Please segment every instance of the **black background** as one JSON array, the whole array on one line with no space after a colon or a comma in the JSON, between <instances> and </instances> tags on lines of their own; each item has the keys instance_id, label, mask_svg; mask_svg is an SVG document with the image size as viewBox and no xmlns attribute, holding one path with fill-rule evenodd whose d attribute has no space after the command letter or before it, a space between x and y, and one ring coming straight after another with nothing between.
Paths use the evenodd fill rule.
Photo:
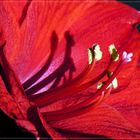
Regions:
<instances>
[{"instance_id":1,"label":"black background","mask_svg":"<svg viewBox=\"0 0 140 140\"><path fill-rule=\"evenodd\" d=\"M129 5L134 8L140 11L140 0L117 0L119 1L128 5Z\"/></svg>"}]
</instances>

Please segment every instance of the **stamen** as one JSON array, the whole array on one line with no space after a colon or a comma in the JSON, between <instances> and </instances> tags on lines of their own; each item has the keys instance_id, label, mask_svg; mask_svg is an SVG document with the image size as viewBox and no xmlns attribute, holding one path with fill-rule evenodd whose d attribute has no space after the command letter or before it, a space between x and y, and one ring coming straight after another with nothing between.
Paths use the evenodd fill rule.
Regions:
<instances>
[{"instance_id":1,"label":"stamen","mask_svg":"<svg viewBox=\"0 0 140 140\"><path fill-rule=\"evenodd\" d=\"M113 72L107 71L107 77L110 78L112 76Z\"/></svg>"},{"instance_id":2,"label":"stamen","mask_svg":"<svg viewBox=\"0 0 140 140\"><path fill-rule=\"evenodd\" d=\"M93 52L94 56L94 57L96 60L97 61L101 60L102 56L102 51L100 50L100 46L98 44L94 44L93 46L94 54Z\"/></svg>"},{"instance_id":3,"label":"stamen","mask_svg":"<svg viewBox=\"0 0 140 140\"><path fill-rule=\"evenodd\" d=\"M88 51L88 60L89 64L92 64L93 60L93 55L92 50L93 52L92 48L89 48Z\"/></svg>"},{"instance_id":4,"label":"stamen","mask_svg":"<svg viewBox=\"0 0 140 140\"><path fill-rule=\"evenodd\" d=\"M93 97L90 98L85 101L82 102L74 106L71 106L67 108L61 110L49 112L42 112L44 117L49 121L56 121L69 118L80 115L86 113L88 113L90 111L99 104L103 101L106 95L108 96L110 93L112 88L108 88L110 89L107 89L106 93L102 92L100 97L98 94L98 97L97 97L93 99ZM91 98L94 100L90 101L88 100L91 100Z\"/></svg>"},{"instance_id":5,"label":"stamen","mask_svg":"<svg viewBox=\"0 0 140 140\"><path fill-rule=\"evenodd\" d=\"M108 70L104 70L101 74L93 79L88 81L82 85L78 84L75 85L73 80L70 85L70 82L68 85L64 85L54 89L50 91L46 91L38 94L36 95L29 96L29 99L33 102L35 102L38 106L42 107L57 101L59 100L67 97L74 94L75 93L79 92L86 89L92 85L97 82L101 79L106 75L106 71ZM78 83L80 83L79 81ZM83 80L84 82L84 79Z\"/></svg>"},{"instance_id":6,"label":"stamen","mask_svg":"<svg viewBox=\"0 0 140 140\"><path fill-rule=\"evenodd\" d=\"M91 85L87 83L88 84L83 84L83 86L81 86L81 83L83 83L88 75L92 72L93 68L94 68L95 62L99 60L99 57L97 60L97 49L100 54L102 52L100 51L99 50L99 44L96 48L96 46L94 46L94 50L90 48L88 51L90 62L91 65L88 65L87 69L82 72L78 77L71 82L67 84L60 87L54 89L50 91L46 91L36 95L29 96L29 99L30 97L31 101L36 102L39 106L43 106L57 101L66 97L73 95L73 94L83 90ZM101 57L100 58L101 60ZM68 94L65 94L66 93Z\"/></svg>"},{"instance_id":7,"label":"stamen","mask_svg":"<svg viewBox=\"0 0 140 140\"><path fill-rule=\"evenodd\" d=\"M47 91L34 95L29 96L30 100L36 103L36 104L40 106L45 106L43 105L49 104L64 98L70 96L79 91L79 87L80 85L92 71L94 67L96 61L94 60L96 59L94 59L91 65L86 66L86 67L81 74L80 74L72 81L66 84L56 88L49 91Z\"/></svg>"},{"instance_id":8,"label":"stamen","mask_svg":"<svg viewBox=\"0 0 140 140\"><path fill-rule=\"evenodd\" d=\"M89 60L89 64L85 70L76 78L71 82L65 85L59 87L50 91L47 91L40 94L31 96L29 97L31 101L35 102L40 108L40 109L45 106L52 103L62 99L70 96L76 93L86 89L92 85L97 82L107 74L107 75L109 79L102 84L98 90L94 93L92 97L74 106L72 106L62 110L54 111L45 113L45 114L47 118L48 119L50 115L50 120L53 120L67 118L71 116L79 115L81 112L85 112L91 108L92 105L92 109L96 104L98 104L104 99L108 97L112 89L112 87L115 88L117 88L117 81L116 77L120 71L123 65L126 60L129 61L130 57L132 57L132 54L127 54L125 52L122 58L119 62L114 72L111 72L108 70L111 64L110 62L106 70L100 75L93 79L86 81L85 82L86 77L90 74L94 67L95 61L97 61L95 55L93 55L93 51L91 47L88 51ZM113 51L112 50L113 57L112 57L114 61L117 61L119 56L117 52L117 50ZM56 118L56 115L58 115L60 116ZM115 53L115 58L114 55L114 51Z\"/></svg>"},{"instance_id":9,"label":"stamen","mask_svg":"<svg viewBox=\"0 0 140 140\"><path fill-rule=\"evenodd\" d=\"M128 53L124 52L123 57L119 63L117 67L114 72L109 72L107 73L109 78L102 86L101 84L101 88L95 93L94 94L92 97L74 106L69 107L62 110L55 111L49 112L44 113L44 117L46 117L49 121L65 119L71 117L79 115L89 111L95 107L95 105L99 103L104 99L106 99L109 95L112 89L112 87L116 88L117 86L117 79L115 78L120 71L123 65L126 61L126 59L128 63L128 61L132 55L131 53L127 54ZM105 94L104 94L106 90L106 96L104 96ZM57 115L59 117L54 117ZM100 99L99 97L100 95ZM110 84L111 83L113 84Z\"/></svg>"},{"instance_id":10,"label":"stamen","mask_svg":"<svg viewBox=\"0 0 140 140\"><path fill-rule=\"evenodd\" d=\"M99 84L98 82L97 89L101 89L104 83L105 82L100 82Z\"/></svg>"},{"instance_id":11,"label":"stamen","mask_svg":"<svg viewBox=\"0 0 140 140\"><path fill-rule=\"evenodd\" d=\"M115 90L118 86L118 83L117 78L114 78L113 82L112 80L112 85Z\"/></svg>"},{"instance_id":12,"label":"stamen","mask_svg":"<svg viewBox=\"0 0 140 140\"><path fill-rule=\"evenodd\" d=\"M61 119L68 118L73 116L78 115L86 111L85 107L86 108L87 106L87 110L89 110L88 106L90 106L93 102L97 101L97 97L100 95L102 95L103 96L105 91L107 90L109 93L108 92L106 97L110 94L112 87L111 85L108 89L108 87L110 84L111 83L112 83L114 79L120 71L122 67L123 62L124 64L124 59L122 59L119 63L116 69L113 73L113 74L106 82L102 87L101 89L97 90L97 92L90 98L83 102L78 104L78 105L70 107L69 110L68 109L67 107L66 111L67 110L66 112L63 110L62 113L64 115L62 115L58 118L57 119ZM50 119L52 120L52 119L56 119L55 117L53 118L51 115ZM67 111L72 111L69 113ZM48 117L48 114L45 116ZM67 113L65 114L63 113ZM76 111L73 111L74 110Z\"/></svg>"},{"instance_id":13,"label":"stamen","mask_svg":"<svg viewBox=\"0 0 140 140\"><path fill-rule=\"evenodd\" d=\"M92 64L92 60L94 62L95 61L99 61L100 60L102 56L102 51L101 53L99 45L94 45L93 47L88 49L88 54L89 64ZM45 86L46 81L45 83L46 79L47 81L47 76L45 79L38 83L33 86L25 91L26 94L30 96L32 94L38 91L40 88L41 87Z\"/></svg>"},{"instance_id":14,"label":"stamen","mask_svg":"<svg viewBox=\"0 0 140 140\"><path fill-rule=\"evenodd\" d=\"M109 47L109 51L111 56L114 61L118 61L119 57L119 55L117 51L117 49L116 49L114 44L111 44Z\"/></svg>"},{"instance_id":15,"label":"stamen","mask_svg":"<svg viewBox=\"0 0 140 140\"><path fill-rule=\"evenodd\" d=\"M35 102L38 106L42 107L46 105L50 104L64 98L74 94L75 93L79 92L86 89L91 86L95 83L99 81L106 73L107 70L105 70L102 74L98 76L94 79L88 81L83 84L78 86L77 84L75 85L76 84L71 84L67 87L63 88L60 89L62 90L58 90L57 88L52 91L54 92L48 92L48 95L47 93L46 95L47 92L44 92L42 96L41 94L31 96L30 99L31 101ZM117 69L118 72L117 71L115 75L117 75L117 74L120 70L119 69L122 63L122 61L121 61L118 66ZM115 78L113 73L113 77L114 77L112 80L112 76L108 81L107 84L109 85L113 79ZM102 90L103 93L104 89L105 91L107 87L106 86L105 87L106 83L101 90ZM68 94L65 94L66 93Z\"/></svg>"},{"instance_id":16,"label":"stamen","mask_svg":"<svg viewBox=\"0 0 140 140\"><path fill-rule=\"evenodd\" d=\"M102 56L102 51L100 50L100 46L98 44L94 44L91 49L90 47L88 50L88 56L89 64L91 64L94 58L97 62L98 61L101 60Z\"/></svg>"},{"instance_id":17,"label":"stamen","mask_svg":"<svg viewBox=\"0 0 140 140\"><path fill-rule=\"evenodd\" d=\"M112 86L110 86L109 89L107 89L106 93L103 100L104 100L110 95L112 90Z\"/></svg>"},{"instance_id":18,"label":"stamen","mask_svg":"<svg viewBox=\"0 0 140 140\"><path fill-rule=\"evenodd\" d=\"M38 94L36 95L29 96L29 99L33 102L35 102L38 106L42 107L46 105L50 104L64 98L86 89L97 82L105 76L111 64L111 60L110 62L105 70L98 76L93 79L92 79L81 85L79 85L82 83L78 82L79 84L78 86L78 84L74 84L75 82L73 81L80 80L82 82L80 75L82 76L84 72L79 75L78 78L77 78L71 82L67 84L54 89L50 91L46 91ZM84 76L83 81L86 79ZM92 68L91 69L92 71Z\"/></svg>"}]
</instances>

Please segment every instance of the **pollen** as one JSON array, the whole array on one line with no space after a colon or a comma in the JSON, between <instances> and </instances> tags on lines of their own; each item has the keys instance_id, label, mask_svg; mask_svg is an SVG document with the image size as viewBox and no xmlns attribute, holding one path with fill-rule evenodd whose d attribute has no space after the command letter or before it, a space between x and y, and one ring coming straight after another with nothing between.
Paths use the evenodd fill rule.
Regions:
<instances>
[{"instance_id":1,"label":"pollen","mask_svg":"<svg viewBox=\"0 0 140 140\"><path fill-rule=\"evenodd\" d=\"M114 78L113 82L112 80L112 85L115 90L118 86L118 83L117 78Z\"/></svg>"},{"instance_id":2,"label":"pollen","mask_svg":"<svg viewBox=\"0 0 140 140\"><path fill-rule=\"evenodd\" d=\"M27 97L33 102L37 104L41 111L47 119L47 120L51 121L55 120L59 120L75 116L88 111L106 99L111 93L112 89L114 89L118 88L118 85L117 76L121 70L123 63L131 61L133 54L131 53L123 52L122 58L116 66L113 71L110 71L110 68L113 63L113 61L117 61L119 58L119 53L116 48L114 44L109 45L109 51L111 55L110 58L110 62L104 71L97 76L95 77L91 77L93 74L93 69L95 68L95 64L102 58L102 50L101 52L100 47L98 44L94 44L91 48L88 48L88 62L85 68L78 76L74 78L69 82L63 85L57 87L53 89L45 91L41 93L37 94L31 94L31 95ZM54 111L46 112L42 109L46 106L52 104L56 102L70 97L84 90L85 90L94 85L98 85L96 91L93 91L92 95L87 99L81 102L66 108ZM32 88L34 89L38 88L38 85L34 85ZM108 79L105 81L100 81L105 78L106 78L106 75ZM60 117L55 117L58 116Z\"/></svg>"},{"instance_id":3,"label":"pollen","mask_svg":"<svg viewBox=\"0 0 140 140\"><path fill-rule=\"evenodd\" d=\"M114 61L118 61L119 57L119 55L116 48L114 44L111 44L109 47L109 52L111 56L111 57Z\"/></svg>"},{"instance_id":4,"label":"pollen","mask_svg":"<svg viewBox=\"0 0 140 140\"><path fill-rule=\"evenodd\" d=\"M98 82L97 89L101 89L102 85L103 87L103 82L100 82L99 84Z\"/></svg>"},{"instance_id":5,"label":"pollen","mask_svg":"<svg viewBox=\"0 0 140 140\"><path fill-rule=\"evenodd\" d=\"M92 64L93 60L93 52L92 48L88 48L88 60L89 64Z\"/></svg>"},{"instance_id":6,"label":"pollen","mask_svg":"<svg viewBox=\"0 0 140 140\"><path fill-rule=\"evenodd\" d=\"M98 44L94 44L96 45L93 45L94 52L94 56L96 60L97 61L101 60L103 52L102 54L102 50L101 52L100 47Z\"/></svg>"},{"instance_id":7,"label":"pollen","mask_svg":"<svg viewBox=\"0 0 140 140\"><path fill-rule=\"evenodd\" d=\"M97 62L98 61L101 60L102 56L102 51L100 50L100 46L97 44L95 44L91 47L93 48L88 48L88 60L89 64L91 64L94 58Z\"/></svg>"}]
</instances>

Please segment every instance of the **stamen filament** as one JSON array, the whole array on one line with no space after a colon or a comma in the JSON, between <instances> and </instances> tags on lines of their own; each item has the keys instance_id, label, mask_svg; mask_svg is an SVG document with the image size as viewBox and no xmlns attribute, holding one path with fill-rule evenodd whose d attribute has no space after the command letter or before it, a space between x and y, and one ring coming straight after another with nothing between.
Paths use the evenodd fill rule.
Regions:
<instances>
[{"instance_id":1,"label":"stamen filament","mask_svg":"<svg viewBox=\"0 0 140 140\"><path fill-rule=\"evenodd\" d=\"M79 112L80 114L82 110L82 113L84 111L85 113L85 110L83 110L86 106L89 106L95 102L95 98L96 100L98 96L103 95L103 91L104 92L107 90L108 91L106 95L106 97L110 94L112 87L111 85L109 88L107 88L117 75L120 71L125 60L121 59L117 67L113 73L113 74L106 82L102 87L101 89L97 90L97 92L90 98L77 105L69 107L69 109L67 108L63 110L61 110L61 113L65 115L61 115L62 116L58 118L57 116L57 119L61 118L60 119L63 117L63 119L69 117L77 115L79 115ZM102 100L104 99L101 97L98 103L100 103L101 99ZM52 114L55 115L53 114L57 115L54 113L58 113L58 111L57 111ZM46 114L47 118L49 115L50 114L46 113L47 115ZM51 120L53 119L52 115L51 118L50 116ZM54 119L56 119L55 116ZM60 115L60 111L59 114ZM88 109L89 111L89 108ZM79 111L80 109L80 112Z\"/></svg>"},{"instance_id":2,"label":"stamen filament","mask_svg":"<svg viewBox=\"0 0 140 140\"><path fill-rule=\"evenodd\" d=\"M47 91L34 95L29 96L30 100L34 102L38 105L41 106L45 106L43 105L49 104L56 101L71 95L77 92L77 90L81 82L85 80L86 78L90 73L90 71L91 73L93 69L96 61L94 60L92 64L87 66L86 67L81 74L80 74L72 81L64 85L57 88L53 89L49 91ZM57 98L54 97L58 96L57 97ZM68 94L63 94L66 93Z\"/></svg>"},{"instance_id":3,"label":"stamen filament","mask_svg":"<svg viewBox=\"0 0 140 140\"><path fill-rule=\"evenodd\" d=\"M102 93L100 97L98 94L98 97L93 100L94 101L88 103L88 102L90 99L90 98L85 101L82 102L74 106L71 106L67 108L61 110L49 112L42 112L44 117L49 121L56 121L69 118L80 115L86 113L90 111L96 106L100 103L101 103L105 96L107 93L107 95L110 94L112 87L111 87L107 89L106 93ZM92 99L94 97L93 95Z\"/></svg>"},{"instance_id":4,"label":"stamen filament","mask_svg":"<svg viewBox=\"0 0 140 140\"><path fill-rule=\"evenodd\" d=\"M44 117L45 117L50 121L65 119L71 117L79 115L89 111L98 104L104 99L106 99L109 95L112 89L112 87L111 85L108 89L108 87L110 84L118 74L120 71L123 65L124 62L125 64L125 59L122 58L119 63L117 67L113 73L113 74L106 82L102 87L101 89L97 90L97 92L90 98L74 106L71 106L62 110L55 111L49 112L44 113ZM104 94L105 90L106 92L105 97ZM101 97L99 99L97 98L101 95ZM58 117L55 116L57 115ZM98 102L97 100L98 99Z\"/></svg>"},{"instance_id":5,"label":"stamen filament","mask_svg":"<svg viewBox=\"0 0 140 140\"><path fill-rule=\"evenodd\" d=\"M98 76L93 79L88 81L82 85L81 86L82 81L84 82L86 78L84 74L84 73L88 72L87 77L90 73L87 71L92 71L94 67L95 63L94 65L95 62L93 61L94 63L86 70L85 68L84 72L81 73L76 79L77 80L74 80L66 85L64 85L60 87L54 89L50 91L46 91L38 94L29 96L29 97L31 101L36 103L39 107L42 107L57 101L61 99L65 98L74 94L75 93L79 92L86 89L92 85L97 82L105 76L112 62L111 60L106 69L107 70L105 70Z\"/></svg>"}]
</instances>

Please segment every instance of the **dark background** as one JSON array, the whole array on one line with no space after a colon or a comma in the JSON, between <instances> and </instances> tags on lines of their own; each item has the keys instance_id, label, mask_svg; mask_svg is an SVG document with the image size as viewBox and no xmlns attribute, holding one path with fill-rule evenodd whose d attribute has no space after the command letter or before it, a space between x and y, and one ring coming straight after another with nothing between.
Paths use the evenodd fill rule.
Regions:
<instances>
[{"instance_id":1,"label":"dark background","mask_svg":"<svg viewBox=\"0 0 140 140\"><path fill-rule=\"evenodd\" d=\"M140 11L140 0L117 0L128 5Z\"/></svg>"}]
</instances>

